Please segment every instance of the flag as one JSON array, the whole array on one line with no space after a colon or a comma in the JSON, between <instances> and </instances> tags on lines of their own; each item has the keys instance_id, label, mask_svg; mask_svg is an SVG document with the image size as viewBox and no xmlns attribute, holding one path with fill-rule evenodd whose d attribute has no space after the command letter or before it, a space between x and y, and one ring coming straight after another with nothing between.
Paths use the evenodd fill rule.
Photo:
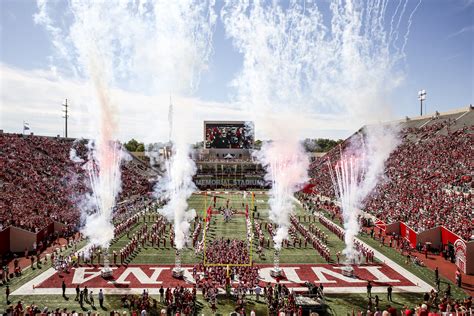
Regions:
<instances>
[{"instance_id":1,"label":"flag","mask_svg":"<svg viewBox=\"0 0 474 316\"><path fill-rule=\"evenodd\" d=\"M305 194L309 194L313 193L313 187L315 187L315 184L308 183L306 184L305 184L302 190Z\"/></svg>"},{"instance_id":2,"label":"flag","mask_svg":"<svg viewBox=\"0 0 474 316\"><path fill-rule=\"evenodd\" d=\"M22 124L24 125L23 128L25 130L30 130L29 123L25 122Z\"/></svg>"},{"instance_id":3,"label":"flag","mask_svg":"<svg viewBox=\"0 0 474 316\"><path fill-rule=\"evenodd\" d=\"M376 220L375 222L375 226L384 231L385 231L387 226L385 222L384 224L384 222L380 220Z\"/></svg>"},{"instance_id":4,"label":"flag","mask_svg":"<svg viewBox=\"0 0 474 316\"><path fill-rule=\"evenodd\" d=\"M212 208L210 205L207 210L206 223L210 221L212 214Z\"/></svg>"}]
</instances>

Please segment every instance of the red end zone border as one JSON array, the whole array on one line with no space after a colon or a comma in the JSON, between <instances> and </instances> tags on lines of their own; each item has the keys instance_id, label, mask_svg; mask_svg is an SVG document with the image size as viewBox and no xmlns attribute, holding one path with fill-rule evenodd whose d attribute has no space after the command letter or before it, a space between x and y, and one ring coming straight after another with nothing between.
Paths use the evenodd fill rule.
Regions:
<instances>
[{"instance_id":1,"label":"red end zone border","mask_svg":"<svg viewBox=\"0 0 474 316\"><path fill-rule=\"evenodd\" d=\"M86 286L95 292L102 288L106 294L139 294L146 288L150 294L157 294L160 287L174 287L178 286L193 287L195 282L192 273L193 265L184 265L185 271L184 281L175 279L171 276L172 265L131 265L127 266L113 267L113 277L109 280L103 279L100 275L100 267L88 266L73 269L68 273L59 274L51 268L13 292L12 295L33 295L62 294L61 284L63 279L67 285L67 294L74 295L77 284L82 288ZM296 291L306 291L305 282L323 284L325 293L365 293L368 280L372 281L373 285L372 292L378 293L386 292L387 285L393 285L393 292L425 292L430 290L423 281L419 285L416 280L410 280L388 265L384 264L353 265L355 277L351 278L343 275L341 269L344 265L314 264L281 264L285 278L279 282ZM271 265L257 265L260 270L260 285L263 286L267 283L277 283L277 280L270 276ZM238 285L237 281L233 284Z\"/></svg>"}]
</instances>

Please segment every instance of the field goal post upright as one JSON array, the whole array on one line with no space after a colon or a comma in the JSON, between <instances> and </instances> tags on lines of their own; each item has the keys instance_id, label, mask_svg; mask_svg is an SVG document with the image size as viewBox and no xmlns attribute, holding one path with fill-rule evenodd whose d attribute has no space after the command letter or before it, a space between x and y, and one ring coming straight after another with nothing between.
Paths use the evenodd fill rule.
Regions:
<instances>
[{"instance_id":1,"label":"field goal post upright","mask_svg":"<svg viewBox=\"0 0 474 316\"><path fill-rule=\"evenodd\" d=\"M252 201L254 200L253 196L253 192L252 191L251 207L250 212L248 212L249 219L251 224L250 231L250 235L251 239L249 244L250 249L249 254L250 264L252 264L253 254L253 241L254 243L253 232L254 225L253 206L254 202ZM246 204L247 206L248 209L248 204Z\"/></svg>"},{"instance_id":2,"label":"field goal post upright","mask_svg":"<svg viewBox=\"0 0 474 316\"><path fill-rule=\"evenodd\" d=\"M203 209L204 215L203 220L205 221L207 209L207 191L205 191L204 194L204 211Z\"/></svg>"},{"instance_id":3,"label":"field goal post upright","mask_svg":"<svg viewBox=\"0 0 474 316\"><path fill-rule=\"evenodd\" d=\"M255 197L255 193L253 190L251 193L251 206L252 214L253 216L254 206Z\"/></svg>"},{"instance_id":4,"label":"field goal post upright","mask_svg":"<svg viewBox=\"0 0 474 316\"><path fill-rule=\"evenodd\" d=\"M251 224L251 228L250 226L251 231L251 235L252 239L250 242L250 253L249 258L250 256L250 261L252 264L253 252L253 244L254 240L253 236L254 222L254 214L255 196L255 192L253 191L251 191L251 204L250 208L249 217ZM248 208L248 203L247 206Z\"/></svg>"}]
</instances>

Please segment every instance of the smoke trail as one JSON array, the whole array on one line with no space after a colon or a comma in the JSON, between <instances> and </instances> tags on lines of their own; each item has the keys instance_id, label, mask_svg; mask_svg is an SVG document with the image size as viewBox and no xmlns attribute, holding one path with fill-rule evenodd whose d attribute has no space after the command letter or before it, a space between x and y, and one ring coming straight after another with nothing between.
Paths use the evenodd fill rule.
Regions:
<instances>
[{"instance_id":1,"label":"smoke trail","mask_svg":"<svg viewBox=\"0 0 474 316\"><path fill-rule=\"evenodd\" d=\"M189 158L189 146L184 142L176 141L173 146L173 153L171 159L166 161L166 174L155 189L157 196L169 201L160 211L168 220L174 222L175 243L175 247L179 250L183 248L189 236L190 221L197 215L194 209L187 211L188 205L187 200L196 188L192 180L192 178L196 171L196 167L194 161Z\"/></svg>"},{"instance_id":2,"label":"smoke trail","mask_svg":"<svg viewBox=\"0 0 474 316\"><path fill-rule=\"evenodd\" d=\"M175 245L178 250L184 246L189 233L189 221L196 215L194 210L187 211L187 200L195 189L192 178L196 171L195 163L191 158L191 138L186 127L192 120L191 110L181 105L178 97L193 94L199 85L201 73L207 69L207 65L212 53L212 37L216 20L216 16L214 12L215 1L181 0L183 1L160 1L148 2L145 9L149 14L142 13L143 20L142 37L139 41L141 45L132 56L132 61L136 73L140 73L140 82L146 81L151 91L155 93L173 94L173 103L169 108L168 124L169 128L169 137L172 144L172 157L167 157L165 164L165 175L160 180L155 189L155 196L168 201L165 207L160 211L170 221L174 222ZM152 129L149 135L153 135Z\"/></svg>"},{"instance_id":3,"label":"smoke trail","mask_svg":"<svg viewBox=\"0 0 474 316\"><path fill-rule=\"evenodd\" d=\"M96 139L90 141L88 161L85 166L92 192L92 205L87 205L85 211L90 215L86 217L85 224L81 232L89 239L90 244L107 248L114 236L114 227L112 223L112 215L116 201L121 190L121 172L120 167L123 155L121 145L115 141L118 129L117 124L116 111L110 98L108 85L105 81L103 70L103 65L99 65L102 56L98 56L96 48L92 44L89 48L89 61L88 68L93 85L95 89L99 107L98 120L98 135Z\"/></svg>"},{"instance_id":4,"label":"smoke trail","mask_svg":"<svg viewBox=\"0 0 474 316\"><path fill-rule=\"evenodd\" d=\"M408 19L407 30L404 37L404 40L401 50L403 53L407 44L410 32L411 26L413 21L413 17L418 8L421 4L422 0L419 0L418 4L416 6L411 13Z\"/></svg>"},{"instance_id":5,"label":"smoke trail","mask_svg":"<svg viewBox=\"0 0 474 316\"><path fill-rule=\"evenodd\" d=\"M289 32L293 25L297 28L300 19L304 17L303 7L296 5L291 14L285 14L277 5L266 9L259 2L249 6L249 3L227 1L221 15L227 32L244 57L244 66L239 76L232 83L238 90L239 101L252 115L256 125L272 141L264 144L257 154L258 159L267 170L266 179L272 183L269 202L270 208L270 218L277 226L274 242L275 248L279 251L283 240L287 238L290 224L290 215L293 210L293 195L307 178L308 159L299 140L299 131L290 120L296 116L294 110L305 105L302 101L306 88L304 82L300 82L304 75L304 68L308 62L304 60L310 36L303 33L297 34L297 31Z\"/></svg>"},{"instance_id":6,"label":"smoke trail","mask_svg":"<svg viewBox=\"0 0 474 316\"><path fill-rule=\"evenodd\" d=\"M111 96L111 87L115 82L115 67L119 62L114 50L118 47L112 34L111 22L103 18L111 7L104 3L93 3L89 1L71 1L69 8L74 18L65 35L55 30L59 29L53 26L54 19L47 15L47 9L46 2L39 1L38 21L46 26L47 30L52 30L53 44L62 48L69 47L67 51L61 50L61 54L67 55L66 60L73 64L69 65L80 78L88 80L91 88L91 95L95 95L95 99L91 99L90 128L94 134L88 145L89 152L88 161L83 165L89 180L88 187L92 190L91 194L85 194L84 198L79 204L85 224L81 231L89 240L89 244L107 248L113 237L112 215L116 200L121 190L121 175L120 166L123 156L121 145L115 141L118 132L117 111Z\"/></svg>"},{"instance_id":7,"label":"smoke trail","mask_svg":"<svg viewBox=\"0 0 474 316\"><path fill-rule=\"evenodd\" d=\"M404 4L401 12L399 18L397 25L395 29L395 31L394 35L395 35L394 41L394 45L397 49L397 46L396 46L399 35L399 31L402 20L405 12L407 8L408 2L408 0L405 0L405 2Z\"/></svg>"},{"instance_id":8,"label":"smoke trail","mask_svg":"<svg viewBox=\"0 0 474 316\"><path fill-rule=\"evenodd\" d=\"M378 125L366 126L362 132L364 135L358 135L353 137L349 146L341 156L334 169L334 174L332 174L332 166L330 169L335 191L340 201L344 223L345 235L344 240L346 246L343 253L346 257L348 264L357 258L357 252L354 247L354 237L356 237L360 229L359 217L363 206L363 201L375 187L383 174L386 160L389 158L390 154L400 143L398 125Z\"/></svg>"},{"instance_id":9,"label":"smoke trail","mask_svg":"<svg viewBox=\"0 0 474 316\"><path fill-rule=\"evenodd\" d=\"M196 167L191 157L191 138L186 127L193 119L190 109L180 104L179 97L189 95L195 92L199 84L201 73L207 69L207 65L212 53L212 37L216 20L216 16L214 12L214 1L184 0L180 1L158 1L148 2L141 10L139 14L142 23L139 43L132 57L135 73L140 73L139 82L148 81L147 85L153 93L173 94L173 104L170 99L168 120L169 136L172 146L172 156L167 158L165 162L165 175L160 180L155 189L156 197L168 201L165 207L160 211L166 218L174 223L175 245L178 250L183 248L189 234L189 221L195 217L195 210L186 211L188 207L187 200L195 189L192 178L196 171Z\"/></svg>"},{"instance_id":10,"label":"smoke trail","mask_svg":"<svg viewBox=\"0 0 474 316\"><path fill-rule=\"evenodd\" d=\"M112 223L113 213L116 200L121 190L120 174L120 165L122 158L122 153L120 145L103 137L103 138L91 143L90 152L88 161L84 166L87 173L92 191L90 198L92 205L85 205L88 214L82 232L89 240L90 244L107 248L114 236L114 227ZM96 212L92 212L95 208Z\"/></svg>"},{"instance_id":11,"label":"smoke trail","mask_svg":"<svg viewBox=\"0 0 474 316\"><path fill-rule=\"evenodd\" d=\"M372 123L386 119L390 113L385 97L403 80L403 72L399 68L403 62L403 54L391 44L400 39L389 34L383 23L385 15L392 16L394 8L387 8L387 2L378 0L364 1L330 1L329 8L320 9L317 2L305 2L303 6L296 1L291 1L286 5L256 1L246 2L227 0L221 14L227 34L244 57L243 67L232 83L237 91L237 99L248 112L256 115L264 109L266 113L283 112L285 108L291 113L298 111L314 115L337 114L354 129L367 122L368 117ZM407 8L402 15L399 9L392 28L397 32L403 21L407 21Z\"/></svg>"},{"instance_id":12,"label":"smoke trail","mask_svg":"<svg viewBox=\"0 0 474 316\"><path fill-rule=\"evenodd\" d=\"M265 180L271 181L272 185L270 192L270 198L268 202L270 206L270 220L278 226L274 238L275 249L280 250L283 240L288 239L289 220L294 208L294 200L293 195L299 189L299 185L303 183L307 180L307 170L309 163L303 148L299 142L280 140L270 142L266 142L257 154L258 159L267 170Z\"/></svg>"},{"instance_id":13,"label":"smoke trail","mask_svg":"<svg viewBox=\"0 0 474 316\"><path fill-rule=\"evenodd\" d=\"M168 122L169 134L168 141L171 141L172 136L173 124L173 107L171 99L171 95L170 97L170 102L168 112Z\"/></svg>"},{"instance_id":14,"label":"smoke trail","mask_svg":"<svg viewBox=\"0 0 474 316\"><path fill-rule=\"evenodd\" d=\"M388 36L384 23L384 17L391 14L387 8L387 2L378 0L360 1L330 1L328 9L324 3L290 1L281 5L277 2L227 0L221 14L226 32L243 57L243 67L232 83L237 92L237 101L252 115L256 125L272 143L263 147L258 156L275 188L271 190L271 217L282 229L276 240L277 247L289 224L290 201L289 197L301 182L305 181L307 162L296 164L300 169L293 171L302 178L292 180L291 184L285 182L286 167L291 168L287 161L306 161L299 140L305 127L300 117L332 114L337 115L347 128L358 128L364 123L386 119L390 114L390 109L386 104L386 97L402 80L404 73L397 68L403 60L403 54L392 45L399 39ZM395 13L401 22L404 18L404 11L398 16L398 6ZM399 23L395 27L398 34ZM297 160L291 157L298 155Z\"/></svg>"},{"instance_id":15,"label":"smoke trail","mask_svg":"<svg viewBox=\"0 0 474 316\"><path fill-rule=\"evenodd\" d=\"M394 13L393 13L390 24L390 30L388 34L389 34L390 39L392 38L395 31L394 24L394 22L400 7L402 2L402 0L399 0L399 1Z\"/></svg>"},{"instance_id":16,"label":"smoke trail","mask_svg":"<svg viewBox=\"0 0 474 316\"><path fill-rule=\"evenodd\" d=\"M204 1L192 0L170 1L161 0L153 1L108 1L72 0L67 8L72 14L73 19L68 31L64 33L57 31L65 10L61 6L65 3L49 3L39 0L38 5L39 11L36 20L50 30L53 38L53 45L57 47L73 47L68 51L59 50L57 57L67 61L72 60L71 68L78 68L80 78L90 78L95 88L99 106L92 110L99 121L95 126L100 126L95 144L98 165L103 164L102 169L112 174L103 181L112 184L112 179L118 176L116 160L121 155L111 152L118 149L114 146L108 146L117 134L114 108L110 88L120 87L132 91L136 90L156 96L172 93L178 96L187 96L197 89L202 71L206 70L208 61L212 53L212 38L216 17L214 10L214 0ZM167 210L163 210L175 224L176 244L181 246L187 233L187 222L190 216L183 215L187 208L186 199L188 192L193 190L192 176L196 170L189 155L190 149L186 126L189 110L176 104L173 109L176 118L173 124L173 156L168 165L167 176L162 179L170 184L161 183L159 188L167 188L167 191L160 190L169 200L170 205ZM158 134L155 128L150 128L149 136L152 140ZM173 215L168 209L173 209Z\"/></svg>"},{"instance_id":17,"label":"smoke trail","mask_svg":"<svg viewBox=\"0 0 474 316\"><path fill-rule=\"evenodd\" d=\"M190 221L197 215L195 209L187 210L188 206L187 201L196 188L192 178L196 171L196 166L194 162L191 158L190 146L186 139L187 136L181 132L173 133L172 129L174 118L174 112L170 105L170 110L168 114L169 126L170 130L169 135L173 137L170 141L167 146L163 148L164 152L163 162L165 171L164 175L157 184L154 189L155 197L168 202L158 211L174 224L175 246L178 250L182 249L185 245L189 236Z\"/></svg>"}]
</instances>

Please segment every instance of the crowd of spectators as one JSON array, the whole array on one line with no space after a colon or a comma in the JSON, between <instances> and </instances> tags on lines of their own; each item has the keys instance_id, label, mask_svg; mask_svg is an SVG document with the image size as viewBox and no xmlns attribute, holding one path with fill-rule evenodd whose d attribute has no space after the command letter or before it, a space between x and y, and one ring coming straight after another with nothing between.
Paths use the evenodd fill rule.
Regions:
<instances>
[{"instance_id":1,"label":"crowd of spectators","mask_svg":"<svg viewBox=\"0 0 474 316\"><path fill-rule=\"evenodd\" d=\"M264 296L267 302L269 315L294 315L298 312L298 308L296 304L295 296L294 292L289 290L284 284L279 283L274 286L268 283L264 290Z\"/></svg>"},{"instance_id":2,"label":"crowd of spectators","mask_svg":"<svg viewBox=\"0 0 474 316\"><path fill-rule=\"evenodd\" d=\"M2 193L0 197L0 227L5 228L11 225L32 231L37 232L54 221L62 222L74 230L80 220L80 212L78 208L78 204L83 195L89 191L85 172L82 166L83 160L87 155L86 141L75 141L63 138L1 133L0 138L0 157L2 173L0 175L0 183L2 187ZM135 166L133 160L122 164L122 192L118 200L123 200L138 195L146 195L150 188L147 178L143 176Z\"/></svg>"},{"instance_id":3,"label":"crowd of spectators","mask_svg":"<svg viewBox=\"0 0 474 316\"><path fill-rule=\"evenodd\" d=\"M454 315L465 316L472 315L472 297L467 297L463 299L455 299L451 297L449 285L445 291L439 292L432 290L428 293L425 293L422 300L416 306L408 306L406 305L401 308L397 308L395 304L389 304L393 301L387 297L388 304L380 304L381 300L378 295L372 296L372 295L368 298L367 307L364 311L353 311L353 315L378 316L402 315L407 316Z\"/></svg>"},{"instance_id":4,"label":"crowd of spectators","mask_svg":"<svg viewBox=\"0 0 474 316\"><path fill-rule=\"evenodd\" d=\"M13 134L0 134L0 154L3 166L0 177L2 182L3 190L0 200L0 221L4 228L11 225L36 232L55 220L70 224L77 223L79 219L79 214L71 198L76 188L75 183L77 179L73 174L80 172L69 158L69 149L73 145L71 140L44 137L24 136Z\"/></svg>"},{"instance_id":5,"label":"crowd of spectators","mask_svg":"<svg viewBox=\"0 0 474 316\"><path fill-rule=\"evenodd\" d=\"M474 183L472 177L474 149L472 145L474 126L465 126L456 130L448 129L454 122L445 120L433 123L420 128L406 128L401 131L401 143L392 153L386 163L384 177L364 202L363 209L385 222L404 222L418 232L442 225L467 240L471 239L472 231L472 211L473 207L472 192ZM340 154L350 142L350 138L340 146L333 149L325 157L317 159L312 165L310 173L314 192L319 195L335 198L334 190L329 171L330 166L338 161Z\"/></svg>"}]
</instances>

